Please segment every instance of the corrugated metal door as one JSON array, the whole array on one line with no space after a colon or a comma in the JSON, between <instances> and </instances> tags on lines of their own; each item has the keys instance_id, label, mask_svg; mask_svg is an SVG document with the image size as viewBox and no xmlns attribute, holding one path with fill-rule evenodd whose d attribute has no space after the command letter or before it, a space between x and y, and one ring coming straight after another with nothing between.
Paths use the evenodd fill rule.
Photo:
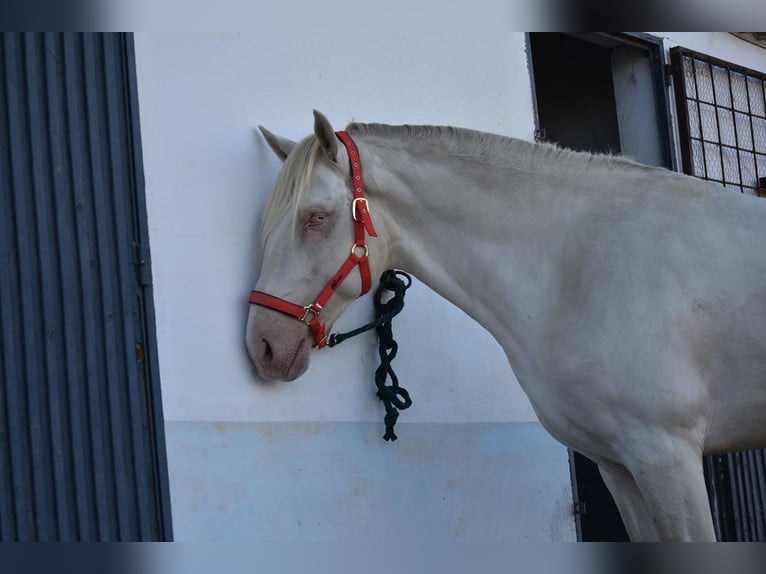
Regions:
<instances>
[{"instance_id":1,"label":"corrugated metal door","mask_svg":"<svg viewBox=\"0 0 766 574\"><path fill-rule=\"evenodd\" d=\"M165 453L149 268L132 36L121 34L0 34L0 404L0 541L94 541L170 539L171 535Z\"/></svg>"},{"instance_id":2,"label":"corrugated metal door","mask_svg":"<svg viewBox=\"0 0 766 574\"><path fill-rule=\"evenodd\" d=\"M673 48L671 54L684 172L705 179L715 181L735 192L762 196L766 195L766 75L683 48ZM705 457L705 472L717 535L721 541L766 541L766 451L756 450Z\"/></svg>"}]
</instances>

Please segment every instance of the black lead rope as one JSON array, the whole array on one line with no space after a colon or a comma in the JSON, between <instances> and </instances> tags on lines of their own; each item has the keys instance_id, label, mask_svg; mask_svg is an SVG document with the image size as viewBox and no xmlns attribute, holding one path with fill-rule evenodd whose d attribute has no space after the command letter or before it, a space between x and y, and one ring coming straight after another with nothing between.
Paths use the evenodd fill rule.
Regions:
<instances>
[{"instance_id":1,"label":"black lead rope","mask_svg":"<svg viewBox=\"0 0 766 574\"><path fill-rule=\"evenodd\" d=\"M412 278L405 272L389 269L382 274L379 285L374 295L375 320L357 329L344 333L332 334L327 345L332 347L350 338L375 328L378 337L380 365L375 372L375 382L379 399L383 401L386 412L384 419L386 431L383 437L385 441L396 441L397 437L393 430L399 415L398 409L404 410L410 407L412 402L407 390L399 386L398 379L390 364L396 356L399 347L393 337L392 320L403 308L405 291L412 285ZM384 303L382 298L387 291L394 295ZM391 385L386 386L386 380L390 375Z\"/></svg>"}]
</instances>

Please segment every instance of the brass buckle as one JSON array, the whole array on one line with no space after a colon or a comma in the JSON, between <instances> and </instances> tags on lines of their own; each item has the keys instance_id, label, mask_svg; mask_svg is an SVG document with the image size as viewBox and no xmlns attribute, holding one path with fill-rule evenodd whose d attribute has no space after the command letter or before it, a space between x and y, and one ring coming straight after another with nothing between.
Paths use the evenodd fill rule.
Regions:
<instances>
[{"instance_id":1,"label":"brass buckle","mask_svg":"<svg viewBox=\"0 0 766 574\"><path fill-rule=\"evenodd\" d=\"M367 199L363 197L353 198L352 205L352 216L355 221L361 221L357 216L357 207L358 203L364 203L369 213L369 203Z\"/></svg>"},{"instance_id":2,"label":"brass buckle","mask_svg":"<svg viewBox=\"0 0 766 574\"><path fill-rule=\"evenodd\" d=\"M302 318L301 317L301 321L308 325L319 317L320 311L313 308L313 303L304 307L305 312ZM310 319L309 314L314 314Z\"/></svg>"}]
</instances>

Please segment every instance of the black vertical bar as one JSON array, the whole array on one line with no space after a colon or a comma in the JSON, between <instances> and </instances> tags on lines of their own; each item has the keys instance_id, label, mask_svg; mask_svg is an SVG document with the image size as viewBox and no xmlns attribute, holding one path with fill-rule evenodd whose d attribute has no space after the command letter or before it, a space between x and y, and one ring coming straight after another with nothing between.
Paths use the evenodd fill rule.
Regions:
<instances>
[{"instance_id":1,"label":"black vertical bar","mask_svg":"<svg viewBox=\"0 0 766 574\"><path fill-rule=\"evenodd\" d=\"M740 153L739 136L738 138L736 109L734 105L734 97L732 85L731 72L730 68L726 67L727 79L732 110L731 111L735 141L737 164L739 182L741 191L743 191L743 176Z\"/></svg>"},{"instance_id":2,"label":"black vertical bar","mask_svg":"<svg viewBox=\"0 0 766 574\"><path fill-rule=\"evenodd\" d=\"M747 103L748 117L748 121L750 129L752 148L753 162L756 178L758 181L758 170L756 150L756 144L752 109L750 101L750 95L749 76L745 74L745 84Z\"/></svg>"},{"instance_id":3,"label":"black vertical bar","mask_svg":"<svg viewBox=\"0 0 766 574\"><path fill-rule=\"evenodd\" d=\"M708 497L711 508L712 517L717 540L722 541L726 539L725 525L722 519L722 510L719 506L719 502L722 497L720 483L717 477L718 470L717 457L712 456L703 458L703 469L708 489Z\"/></svg>"},{"instance_id":4,"label":"black vertical bar","mask_svg":"<svg viewBox=\"0 0 766 574\"><path fill-rule=\"evenodd\" d=\"M664 161L663 165L674 170L678 170L678 164L673 143L675 137L672 124L669 120L670 116L669 94L667 88L671 81L667 73L668 67L662 41L652 35L646 37L638 36L654 44L654 49L649 51L653 80L654 97L659 111L656 118L658 133L665 133L661 139L662 153Z\"/></svg>"},{"instance_id":5,"label":"black vertical bar","mask_svg":"<svg viewBox=\"0 0 766 574\"><path fill-rule=\"evenodd\" d=\"M759 170L756 152L756 142L755 137L753 134L753 142L754 160L757 180L761 182L761 178L766 177L766 173L759 172ZM766 116L766 85L763 79L760 79L762 100L764 103L764 116ZM751 131L752 129L754 134L754 129L752 121L752 115L750 116L751 122ZM750 102L748 93L748 95L748 105ZM766 149L762 151L766 154Z\"/></svg>"},{"instance_id":6,"label":"black vertical bar","mask_svg":"<svg viewBox=\"0 0 766 574\"><path fill-rule=\"evenodd\" d=\"M711 63L708 59L707 64L710 75L711 86L713 97L713 105L717 138L717 141L720 159L721 173L721 181L726 188L725 165L722 143L721 129L719 117L719 108L717 100L715 77L712 61Z\"/></svg>"},{"instance_id":7,"label":"black vertical bar","mask_svg":"<svg viewBox=\"0 0 766 574\"><path fill-rule=\"evenodd\" d=\"M684 60L685 56L679 50L675 48L671 50L671 65L675 76L674 91L679 133L679 146L681 150L682 168L684 173L693 174L693 165L691 140L689 116L687 101L686 78L684 67Z\"/></svg>"},{"instance_id":8,"label":"black vertical bar","mask_svg":"<svg viewBox=\"0 0 766 574\"><path fill-rule=\"evenodd\" d=\"M697 78L697 60L694 58L690 58L692 72L695 88L697 95L697 108L698 122L700 133L700 147L702 155L702 161L704 174L704 178L708 179L707 153L705 147L705 137L701 113L702 101L700 95L699 84ZM688 173L695 175L693 169Z\"/></svg>"}]
</instances>

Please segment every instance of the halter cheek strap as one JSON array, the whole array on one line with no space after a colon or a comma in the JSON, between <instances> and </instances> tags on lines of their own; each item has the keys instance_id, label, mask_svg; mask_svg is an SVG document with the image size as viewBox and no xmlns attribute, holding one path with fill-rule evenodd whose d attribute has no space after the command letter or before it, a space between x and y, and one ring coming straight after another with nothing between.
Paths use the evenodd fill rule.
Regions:
<instances>
[{"instance_id":1,"label":"halter cheek strap","mask_svg":"<svg viewBox=\"0 0 766 574\"><path fill-rule=\"evenodd\" d=\"M369 248L366 242L366 235L377 236L370 213L368 201L364 195L364 182L358 149L352 138L344 131L340 131L335 133L345 146L348 152L352 181L353 197L352 206L355 238L349 257L311 305L301 306L269 294L253 290L249 297L249 303L273 309L302 321L310 328L315 340L315 346L322 348L327 345L326 327L319 319L321 311L355 267L359 268L362 286L359 298L371 289L371 275L369 263Z\"/></svg>"}]
</instances>

